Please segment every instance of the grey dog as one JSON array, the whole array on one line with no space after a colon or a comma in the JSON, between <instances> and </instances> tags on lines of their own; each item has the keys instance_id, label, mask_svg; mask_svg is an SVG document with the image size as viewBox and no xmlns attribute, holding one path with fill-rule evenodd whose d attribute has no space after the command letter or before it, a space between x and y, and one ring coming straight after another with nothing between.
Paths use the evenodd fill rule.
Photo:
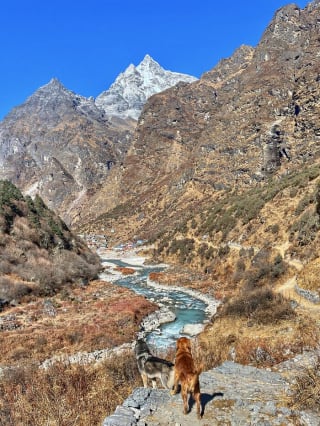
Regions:
<instances>
[{"instance_id":1,"label":"grey dog","mask_svg":"<svg viewBox=\"0 0 320 426\"><path fill-rule=\"evenodd\" d=\"M174 364L164 359L153 356L147 344L144 339L137 339L135 346L135 354L139 371L141 375L144 387L148 387L148 379L151 379L153 388L157 387L156 383L156 379L159 378L164 388L171 389L173 385L174 377Z\"/></svg>"}]
</instances>

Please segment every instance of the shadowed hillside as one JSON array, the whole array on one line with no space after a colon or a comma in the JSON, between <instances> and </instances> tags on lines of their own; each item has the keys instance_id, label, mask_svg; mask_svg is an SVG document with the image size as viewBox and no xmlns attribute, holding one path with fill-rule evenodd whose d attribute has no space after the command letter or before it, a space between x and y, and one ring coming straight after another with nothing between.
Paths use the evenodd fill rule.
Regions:
<instances>
[{"instance_id":1,"label":"shadowed hillside","mask_svg":"<svg viewBox=\"0 0 320 426\"><path fill-rule=\"evenodd\" d=\"M0 181L0 281L0 297L2 306L18 301L25 296L31 293L46 296L52 295L66 285L77 284L87 284L89 280L95 278L100 268L100 261L97 255L90 251L82 240L70 231L64 222L56 215L48 209L40 197L36 196L34 200L28 196L24 197L18 188L8 181Z\"/></svg>"}]
</instances>

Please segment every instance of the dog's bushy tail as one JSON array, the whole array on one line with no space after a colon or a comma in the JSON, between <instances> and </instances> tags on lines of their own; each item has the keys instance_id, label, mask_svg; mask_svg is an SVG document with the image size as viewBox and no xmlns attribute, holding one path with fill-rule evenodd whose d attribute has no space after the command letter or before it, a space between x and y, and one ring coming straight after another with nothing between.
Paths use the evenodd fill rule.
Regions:
<instances>
[{"instance_id":1,"label":"dog's bushy tail","mask_svg":"<svg viewBox=\"0 0 320 426\"><path fill-rule=\"evenodd\" d=\"M172 389L174 384L174 370L172 367L172 370L171 368L167 377L167 387L168 389Z\"/></svg>"}]
</instances>

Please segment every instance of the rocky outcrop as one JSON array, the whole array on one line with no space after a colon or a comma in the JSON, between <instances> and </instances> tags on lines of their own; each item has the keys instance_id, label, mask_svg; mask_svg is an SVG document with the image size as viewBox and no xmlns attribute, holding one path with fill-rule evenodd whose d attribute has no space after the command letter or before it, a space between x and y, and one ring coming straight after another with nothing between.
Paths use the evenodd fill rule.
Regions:
<instances>
[{"instance_id":1,"label":"rocky outcrop","mask_svg":"<svg viewBox=\"0 0 320 426\"><path fill-rule=\"evenodd\" d=\"M307 353L291 362L278 365L278 371L270 371L242 365L228 361L218 367L206 372L202 373L200 377L201 399L203 410L203 418L199 421L196 416L196 410L192 403L190 414L184 415L181 395L170 396L169 390L138 388L116 409L114 413L104 420L103 426L164 426L170 425L183 426L228 424L232 426L249 425L289 425L298 424L312 426L319 424L319 418L317 413L309 411L301 411L288 408L285 402L286 397L290 392L290 385L296 372L297 364L301 367L304 362L310 363L315 355Z\"/></svg>"}]
</instances>

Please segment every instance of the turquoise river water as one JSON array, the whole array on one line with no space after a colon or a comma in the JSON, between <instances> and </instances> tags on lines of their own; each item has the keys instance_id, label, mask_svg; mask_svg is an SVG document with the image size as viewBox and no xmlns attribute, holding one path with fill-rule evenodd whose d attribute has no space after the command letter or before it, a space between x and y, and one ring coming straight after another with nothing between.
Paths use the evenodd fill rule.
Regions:
<instances>
[{"instance_id":1,"label":"turquoise river water","mask_svg":"<svg viewBox=\"0 0 320 426\"><path fill-rule=\"evenodd\" d=\"M115 272L112 268L119 266L132 268L132 265L118 259L102 259L102 261L107 263L111 268L108 272L101 275L104 279L111 281L116 285L128 288L143 296L161 306L165 306L175 314L176 320L172 322L161 325L160 328L147 334L147 340L150 345L165 349L169 347L174 346L177 338L183 336L182 330L185 324L196 324L203 323L208 317L205 310L207 306L202 300L198 299L191 295L182 291L165 289L161 288L157 289L147 284L147 279L150 272L159 272L165 270L166 266L156 265L144 265L134 266L136 274L124 276Z\"/></svg>"}]
</instances>

